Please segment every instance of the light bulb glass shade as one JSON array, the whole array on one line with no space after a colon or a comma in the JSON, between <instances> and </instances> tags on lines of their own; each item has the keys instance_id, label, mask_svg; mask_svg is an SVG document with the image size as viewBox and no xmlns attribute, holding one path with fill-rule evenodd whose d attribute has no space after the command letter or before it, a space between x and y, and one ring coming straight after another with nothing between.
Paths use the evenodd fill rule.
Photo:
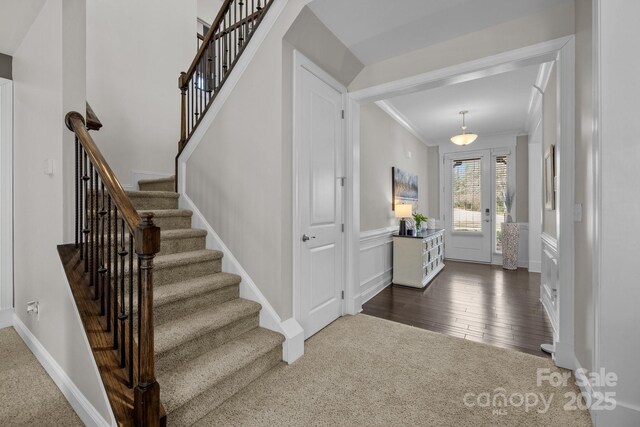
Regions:
<instances>
[{"instance_id":1,"label":"light bulb glass shade","mask_svg":"<svg viewBox=\"0 0 640 427\"><path fill-rule=\"evenodd\" d=\"M412 205L410 204L396 204L395 207L395 216L398 218L407 218L412 216Z\"/></svg>"},{"instance_id":2,"label":"light bulb glass shade","mask_svg":"<svg viewBox=\"0 0 640 427\"><path fill-rule=\"evenodd\" d=\"M454 136L450 139L452 143L462 146L467 145L472 143L476 140L478 136L477 134L468 133L465 133Z\"/></svg>"}]
</instances>

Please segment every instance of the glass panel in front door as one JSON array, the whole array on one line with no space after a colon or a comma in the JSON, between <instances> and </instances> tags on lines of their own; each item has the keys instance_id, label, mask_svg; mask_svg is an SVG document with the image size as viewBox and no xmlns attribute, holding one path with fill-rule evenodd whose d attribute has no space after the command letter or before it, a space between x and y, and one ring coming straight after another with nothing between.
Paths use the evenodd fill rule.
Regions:
<instances>
[{"instance_id":1,"label":"glass panel in front door","mask_svg":"<svg viewBox=\"0 0 640 427\"><path fill-rule=\"evenodd\" d=\"M481 158L474 158L476 159L453 160L452 186L452 230L458 232L482 232L482 223L481 200L482 193L481 182Z\"/></svg>"}]
</instances>

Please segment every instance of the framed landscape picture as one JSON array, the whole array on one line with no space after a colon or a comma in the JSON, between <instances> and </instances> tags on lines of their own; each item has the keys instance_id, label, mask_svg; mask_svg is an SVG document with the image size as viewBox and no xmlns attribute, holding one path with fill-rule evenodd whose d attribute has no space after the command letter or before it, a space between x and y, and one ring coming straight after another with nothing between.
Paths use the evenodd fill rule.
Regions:
<instances>
[{"instance_id":1,"label":"framed landscape picture","mask_svg":"<svg viewBox=\"0 0 640 427\"><path fill-rule=\"evenodd\" d=\"M545 210L555 210L555 149L554 145L550 145L545 152L544 161L544 190Z\"/></svg>"},{"instance_id":2,"label":"framed landscape picture","mask_svg":"<svg viewBox=\"0 0 640 427\"><path fill-rule=\"evenodd\" d=\"M395 204L411 204L415 210L417 209L418 201L418 176L405 171L396 167L392 167L392 209L395 210Z\"/></svg>"}]
</instances>

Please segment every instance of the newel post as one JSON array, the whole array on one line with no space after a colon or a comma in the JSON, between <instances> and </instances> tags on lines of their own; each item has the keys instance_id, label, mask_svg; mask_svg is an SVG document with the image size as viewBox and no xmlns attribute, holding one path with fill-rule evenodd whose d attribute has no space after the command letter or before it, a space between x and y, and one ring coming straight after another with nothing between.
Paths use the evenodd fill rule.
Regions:
<instances>
[{"instance_id":1,"label":"newel post","mask_svg":"<svg viewBox=\"0 0 640 427\"><path fill-rule=\"evenodd\" d=\"M160 426L160 395L159 386L155 379L154 356L153 294L153 260L156 254L160 249L160 228L154 225L152 218L153 214L149 213L144 215L135 233L135 251L138 256L139 271L138 276L138 320L139 324L138 337L139 350L138 359L138 380L134 395L134 418L136 426Z\"/></svg>"},{"instance_id":2,"label":"newel post","mask_svg":"<svg viewBox=\"0 0 640 427\"><path fill-rule=\"evenodd\" d=\"M187 139L187 114L186 110L187 106L187 98L188 80L186 72L181 72L179 79L179 87L181 91L181 129L179 147L179 153L183 149Z\"/></svg>"}]
</instances>

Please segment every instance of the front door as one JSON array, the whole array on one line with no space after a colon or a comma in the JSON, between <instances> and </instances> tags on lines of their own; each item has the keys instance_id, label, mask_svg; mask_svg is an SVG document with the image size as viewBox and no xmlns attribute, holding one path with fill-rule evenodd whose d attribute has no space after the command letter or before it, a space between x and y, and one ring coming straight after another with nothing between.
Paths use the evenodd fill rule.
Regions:
<instances>
[{"instance_id":1,"label":"front door","mask_svg":"<svg viewBox=\"0 0 640 427\"><path fill-rule=\"evenodd\" d=\"M299 223L298 238L298 257L299 261L296 288L300 290L297 316L308 338L343 314L342 300L343 284L343 186L343 121L342 117L343 99L341 91L329 82L301 66L297 71L296 141L297 157L297 201Z\"/></svg>"},{"instance_id":2,"label":"front door","mask_svg":"<svg viewBox=\"0 0 640 427\"><path fill-rule=\"evenodd\" d=\"M448 259L487 263L491 262L492 228L491 185L490 179L491 171L490 162L491 156L489 150L482 150L476 152L444 156L443 166L445 171L444 201L445 237L445 254Z\"/></svg>"}]
</instances>

